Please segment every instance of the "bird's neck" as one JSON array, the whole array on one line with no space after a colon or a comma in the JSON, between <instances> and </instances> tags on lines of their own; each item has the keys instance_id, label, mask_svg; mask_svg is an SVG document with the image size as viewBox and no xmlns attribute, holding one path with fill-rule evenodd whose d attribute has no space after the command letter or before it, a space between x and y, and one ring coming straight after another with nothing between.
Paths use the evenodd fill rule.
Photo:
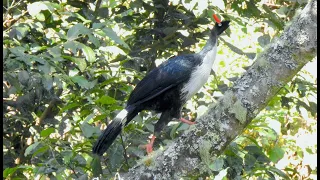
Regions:
<instances>
[{"instance_id":1,"label":"bird's neck","mask_svg":"<svg viewBox=\"0 0 320 180\"><path fill-rule=\"evenodd\" d=\"M212 66L213 62L214 62L217 50L217 38L215 37L210 36L210 37L206 44L198 54L202 57L201 60L202 58L204 62L202 62Z\"/></svg>"}]
</instances>

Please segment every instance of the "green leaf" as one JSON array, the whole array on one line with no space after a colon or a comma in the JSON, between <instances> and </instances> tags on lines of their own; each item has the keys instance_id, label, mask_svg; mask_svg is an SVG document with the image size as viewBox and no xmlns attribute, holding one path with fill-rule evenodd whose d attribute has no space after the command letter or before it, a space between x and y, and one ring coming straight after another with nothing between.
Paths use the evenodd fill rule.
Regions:
<instances>
[{"instance_id":1,"label":"green leaf","mask_svg":"<svg viewBox=\"0 0 320 180\"><path fill-rule=\"evenodd\" d=\"M92 35L93 34L88 34L89 40L91 42L96 46L94 47L100 47L100 43L99 39Z\"/></svg>"},{"instance_id":2,"label":"green leaf","mask_svg":"<svg viewBox=\"0 0 320 180\"><path fill-rule=\"evenodd\" d=\"M177 129L177 131L184 131L190 128L190 125L189 125L185 123L181 122L177 124L181 124L180 125ZM198 115L198 117L199 117L199 116Z\"/></svg>"},{"instance_id":3,"label":"green leaf","mask_svg":"<svg viewBox=\"0 0 320 180\"><path fill-rule=\"evenodd\" d=\"M124 159L123 158L123 150L124 152L122 145L119 143L114 143L112 147L111 147L109 152L111 153L108 153L109 157L109 161L112 168L114 168L118 166L122 163Z\"/></svg>"},{"instance_id":4,"label":"green leaf","mask_svg":"<svg viewBox=\"0 0 320 180\"><path fill-rule=\"evenodd\" d=\"M176 32L179 28L177 27L166 27L163 29L163 33L167 35L167 36Z\"/></svg>"},{"instance_id":5,"label":"green leaf","mask_svg":"<svg viewBox=\"0 0 320 180\"><path fill-rule=\"evenodd\" d=\"M246 167L246 168L251 169L253 167L254 167L255 164L257 160L254 156L250 154L246 154L244 158L244 163Z\"/></svg>"},{"instance_id":6,"label":"green leaf","mask_svg":"<svg viewBox=\"0 0 320 180\"><path fill-rule=\"evenodd\" d=\"M42 79L43 86L46 90L50 91L53 86L53 77L49 76L51 75L45 74L44 75Z\"/></svg>"},{"instance_id":7,"label":"green leaf","mask_svg":"<svg viewBox=\"0 0 320 180\"><path fill-rule=\"evenodd\" d=\"M55 46L51 48L46 49L48 50L46 51L51 55L56 58L59 57L61 57L61 48L60 48L56 46Z\"/></svg>"},{"instance_id":8,"label":"green leaf","mask_svg":"<svg viewBox=\"0 0 320 180\"><path fill-rule=\"evenodd\" d=\"M90 62L95 62L96 60L94 51L89 47L83 44L76 41L69 41L65 43L63 44L65 45L63 45L65 49L71 49L71 51L75 54L77 53L77 49L78 49L82 50L85 56L89 63ZM66 57L65 55L64 57Z\"/></svg>"},{"instance_id":9,"label":"green leaf","mask_svg":"<svg viewBox=\"0 0 320 180\"><path fill-rule=\"evenodd\" d=\"M100 131L98 127L94 127L85 122L81 124L80 127L85 137L88 138L93 137L91 136L95 133L99 133Z\"/></svg>"},{"instance_id":10,"label":"green leaf","mask_svg":"<svg viewBox=\"0 0 320 180\"><path fill-rule=\"evenodd\" d=\"M220 157L215 160L214 161L209 167L210 169L214 171L218 171L222 170L224 163L224 159Z\"/></svg>"},{"instance_id":11,"label":"green leaf","mask_svg":"<svg viewBox=\"0 0 320 180\"><path fill-rule=\"evenodd\" d=\"M102 115L97 115L97 116L93 118L93 122L94 122L105 119L107 116L107 114L100 114Z\"/></svg>"},{"instance_id":12,"label":"green leaf","mask_svg":"<svg viewBox=\"0 0 320 180\"><path fill-rule=\"evenodd\" d=\"M51 127L49 128L48 128L44 130L41 131L40 134L41 137L48 137L49 135L55 131L55 129Z\"/></svg>"},{"instance_id":13,"label":"green leaf","mask_svg":"<svg viewBox=\"0 0 320 180\"><path fill-rule=\"evenodd\" d=\"M262 152L261 148L256 146L250 145L248 146L247 146L244 148L247 152L248 150L248 153L254 156L257 160L258 161L265 163L271 162L270 161L266 155Z\"/></svg>"},{"instance_id":14,"label":"green leaf","mask_svg":"<svg viewBox=\"0 0 320 180\"><path fill-rule=\"evenodd\" d=\"M95 62L96 60L94 51L89 47L83 44L81 44L80 48L81 48L85 56L89 63L90 62Z\"/></svg>"},{"instance_id":15,"label":"green leaf","mask_svg":"<svg viewBox=\"0 0 320 180\"><path fill-rule=\"evenodd\" d=\"M80 103L75 102L70 104L69 104L63 107L60 111L60 112L64 112L72 108L79 107L80 105Z\"/></svg>"},{"instance_id":16,"label":"green leaf","mask_svg":"<svg viewBox=\"0 0 320 180\"><path fill-rule=\"evenodd\" d=\"M8 52L8 48L3 47L3 61L5 61L5 58L7 57L9 50Z\"/></svg>"},{"instance_id":17,"label":"green leaf","mask_svg":"<svg viewBox=\"0 0 320 180\"><path fill-rule=\"evenodd\" d=\"M118 44L121 45L127 49L130 49L130 47L114 32L111 28L106 27L101 30L107 35L107 36Z\"/></svg>"},{"instance_id":18,"label":"green leaf","mask_svg":"<svg viewBox=\"0 0 320 180\"><path fill-rule=\"evenodd\" d=\"M82 156L78 154L77 154L74 159L74 160L80 164L81 165L86 165L86 163L87 163L85 158Z\"/></svg>"},{"instance_id":19,"label":"green leaf","mask_svg":"<svg viewBox=\"0 0 320 180\"><path fill-rule=\"evenodd\" d=\"M99 177L100 174L102 174L102 169L100 160L100 156L96 155L95 154L91 163L92 170L93 176L94 177Z\"/></svg>"},{"instance_id":20,"label":"green leaf","mask_svg":"<svg viewBox=\"0 0 320 180\"><path fill-rule=\"evenodd\" d=\"M80 180L88 180L88 174L86 173L82 175L77 179Z\"/></svg>"},{"instance_id":21,"label":"green leaf","mask_svg":"<svg viewBox=\"0 0 320 180\"><path fill-rule=\"evenodd\" d=\"M289 176L282 171L274 167L270 167L269 170L274 172L278 175L286 180L292 179L289 177Z\"/></svg>"},{"instance_id":22,"label":"green leaf","mask_svg":"<svg viewBox=\"0 0 320 180\"><path fill-rule=\"evenodd\" d=\"M120 54L122 55L126 55L126 54L123 50L116 46L107 46L105 47L100 47L99 50L102 50L100 51L111 53L116 55Z\"/></svg>"},{"instance_id":23,"label":"green leaf","mask_svg":"<svg viewBox=\"0 0 320 180\"><path fill-rule=\"evenodd\" d=\"M70 49L73 54L77 54L77 50L80 43L76 41L67 41L67 42L63 44L63 47L66 49Z\"/></svg>"},{"instance_id":24,"label":"green leaf","mask_svg":"<svg viewBox=\"0 0 320 180\"><path fill-rule=\"evenodd\" d=\"M69 150L65 150L67 151L62 151L61 154L63 156L63 160L65 164L69 164L71 160L71 159L73 156L73 152Z\"/></svg>"},{"instance_id":25,"label":"green leaf","mask_svg":"<svg viewBox=\"0 0 320 180\"><path fill-rule=\"evenodd\" d=\"M79 24L76 24L69 29L67 33L68 41L72 41L76 39L77 37L78 39L78 35L82 34L86 35L91 33L91 31L81 23L77 23Z\"/></svg>"},{"instance_id":26,"label":"green leaf","mask_svg":"<svg viewBox=\"0 0 320 180\"><path fill-rule=\"evenodd\" d=\"M104 23L93 23L92 28L94 30L100 30L107 25Z\"/></svg>"},{"instance_id":27,"label":"green leaf","mask_svg":"<svg viewBox=\"0 0 320 180\"><path fill-rule=\"evenodd\" d=\"M30 31L30 27L26 25L22 26L19 26L15 28L17 39L20 40L24 38L29 32Z\"/></svg>"},{"instance_id":28,"label":"green leaf","mask_svg":"<svg viewBox=\"0 0 320 180\"><path fill-rule=\"evenodd\" d=\"M105 95L103 96L97 100L96 99L96 103L99 103L104 105L107 104L112 104L116 103L116 100L113 98L109 96Z\"/></svg>"},{"instance_id":29,"label":"green leaf","mask_svg":"<svg viewBox=\"0 0 320 180\"><path fill-rule=\"evenodd\" d=\"M18 79L22 85L26 85L28 82L30 77L28 72L24 70L23 70L19 72L18 75Z\"/></svg>"},{"instance_id":30,"label":"green leaf","mask_svg":"<svg viewBox=\"0 0 320 180\"><path fill-rule=\"evenodd\" d=\"M275 163L277 162L284 157L285 152L282 148L278 147L274 147L274 148L270 150L268 154L271 161Z\"/></svg>"},{"instance_id":31,"label":"green leaf","mask_svg":"<svg viewBox=\"0 0 320 180\"><path fill-rule=\"evenodd\" d=\"M73 62L78 66L80 71L82 72L87 68L87 64L85 60L86 59L81 58L77 58L69 56L63 55L62 57L65 59L71 60Z\"/></svg>"},{"instance_id":32,"label":"green leaf","mask_svg":"<svg viewBox=\"0 0 320 180\"><path fill-rule=\"evenodd\" d=\"M11 53L17 56L25 56L25 53L23 53L27 50L23 47L19 46L18 47L10 48L9 49Z\"/></svg>"},{"instance_id":33,"label":"green leaf","mask_svg":"<svg viewBox=\"0 0 320 180\"><path fill-rule=\"evenodd\" d=\"M91 89L94 85L94 83L92 82L90 82L85 78L81 76L74 76L70 78L72 79L71 80L76 83L81 87L87 89Z\"/></svg>"},{"instance_id":34,"label":"green leaf","mask_svg":"<svg viewBox=\"0 0 320 180\"><path fill-rule=\"evenodd\" d=\"M146 123L145 126L149 132L154 132L154 125L152 124Z\"/></svg>"},{"instance_id":35,"label":"green leaf","mask_svg":"<svg viewBox=\"0 0 320 180\"><path fill-rule=\"evenodd\" d=\"M244 134L242 135L240 136L242 136L249 139L251 141L257 146L259 146L259 145L255 138L250 137L252 136L248 136Z\"/></svg>"},{"instance_id":36,"label":"green leaf","mask_svg":"<svg viewBox=\"0 0 320 180\"><path fill-rule=\"evenodd\" d=\"M40 12L40 13L37 14L36 17L39 21L45 21L45 15L44 14Z\"/></svg>"},{"instance_id":37,"label":"green leaf","mask_svg":"<svg viewBox=\"0 0 320 180\"><path fill-rule=\"evenodd\" d=\"M34 152L32 156L35 157L37 154L45 152L49 149L49 146L46 145L46 146L41 147Z\"/></svg>"},{"instance_id":38,"label":"green leaf","mask_svg":"<svg viewBox=\"0 0 320 180\"><path fill-rule=\"evenodd\" d=\"M24 156L28 156L31 152L37 148L40 143L41 142L36 142L34 143L28 147L27 148L25 151Z\"/></svg>"},{"instance_id":39,"label":"green leaf","mask_svg":"<svg viewBox=\"0 0 320 180\"><path fill-rule=\"evenodd\" d=\"M282 21L280 17L269 8L271 7L269 7L265 4L263 4L262 7L266 12L264 15L269 20L280 30L282 30L284 27L284 21Z\"/></svg>"},{"instance_id":40,"label":"green leaf","mask_svg":"<svg viewBox=\"0 0 320 180\"><path fill-rule=\"evenodd\" d=\"M19 167L15 167L13 168L6 168L3 172L3 177L6 178L10 175L12 175L18 168Z\"/></svg>"}]
</instances>

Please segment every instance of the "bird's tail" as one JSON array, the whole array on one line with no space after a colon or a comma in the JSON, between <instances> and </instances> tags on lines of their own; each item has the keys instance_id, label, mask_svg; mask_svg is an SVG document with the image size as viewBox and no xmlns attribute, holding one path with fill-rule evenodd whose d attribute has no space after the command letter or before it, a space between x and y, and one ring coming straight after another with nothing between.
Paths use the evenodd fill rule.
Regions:
<instances>
[{"instance_id":1,"label":"bird's tail","mask_svg":"<svg viewBox=\"0 0 320 180\"><path fill-rule=\"evenodd\" d=\"M127 123L127 119L128 111L125 109L123 109L113 120L102 133L94 145L92 150L94 154L96 154L100 156L107 150L116 138L120 133L122 129Z\"/></svg>"}]
</instances>

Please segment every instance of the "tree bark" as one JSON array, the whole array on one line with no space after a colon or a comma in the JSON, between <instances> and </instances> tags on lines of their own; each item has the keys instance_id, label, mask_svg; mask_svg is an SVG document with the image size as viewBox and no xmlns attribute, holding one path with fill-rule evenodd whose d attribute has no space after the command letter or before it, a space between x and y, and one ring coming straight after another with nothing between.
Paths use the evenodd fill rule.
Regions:
<instances>
[{"instance_id":1,"label":"tree bark","mask_svg":"<svg viewBox=\"0 0 320 180\"><path fill-rule=\"evenodd\" d=\"M299 72L302 67L317 55L317 0L311 0L301 12L299 15L294 18L291 24L286 27L282 34L278 38L274 38L270 44L257 58L253 64L234 84L217 103L211 106L206 114L197 119L197 123L194 125L175 141L164 149L155 151L152 155L141 160L127 173L119 175L121 179L179 179L183 177L191 177L195 175L207 174L211 174L208 166L208 162L213 162L215 158L223 152L225 148L237 135L241 134L243 130L261 110L265 108L268 103L284 85L288 83Z\"/></svg>"}]
</instances>

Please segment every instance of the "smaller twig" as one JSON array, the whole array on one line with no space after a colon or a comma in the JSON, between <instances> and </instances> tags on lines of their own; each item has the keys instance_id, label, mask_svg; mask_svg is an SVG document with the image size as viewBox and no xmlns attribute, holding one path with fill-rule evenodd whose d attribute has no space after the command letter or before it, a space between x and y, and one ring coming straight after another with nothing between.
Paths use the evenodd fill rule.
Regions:
<instances>
[{"instance_id":1,"label":"smaller twig","mask_svg":"<svg viewBox=\"0 0 320 180\"><path fill-rule=\"evenodd\" d=\"M129 166L127 158L127 154L123 139L122 134L121 132L120 134L121 140L121 144L122 144L124 151L124 155L123 153L126 163L126 164L129 168Z\"/></svg>"}]
</instances>

